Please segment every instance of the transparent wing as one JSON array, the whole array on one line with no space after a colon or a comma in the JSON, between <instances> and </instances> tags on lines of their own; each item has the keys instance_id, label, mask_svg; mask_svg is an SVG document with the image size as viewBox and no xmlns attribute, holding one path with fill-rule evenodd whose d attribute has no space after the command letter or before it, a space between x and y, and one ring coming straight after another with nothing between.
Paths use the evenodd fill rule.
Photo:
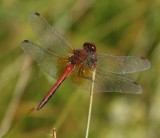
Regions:
<instances>
[{"instance_id":1,"label":"transparent wing","mask_svg":"<svg viewBox=\"0 0 160 138\"><path fill-rule=\"evenodd\" d=\"M30 14L28 18L34 32L38 38L41 44L41 47L43 47L43 49L48 50L55 54L55 55L68 56L69 52L72 52L73 50L71 45L63 36L50 26L48 22L38 13Z\"/></svg>"},{"instance_id":2,"label":"transparent wing","mask_svg":"<svg viewBox=\"0 0 160 138\"><path fill-rule=\"evenodd\" d=\"M22 48L25 52L26 53L30 55L35 61L36 59L36 61L40 67L52 77L56 79L59 77L64 70L68 62L68 59L65 57L60 57L52 55L52 53L49 53L49 52L45 50L37 44L34 43L27 40L26 40L22 42Z\"/></svg>"},{"instance_id":3,"label":"transparent wing","mask_svg":"<svg viewBox=\"0 0 160 138\"><path fill-rule=\"evenodd\" d=\"M119 76L112 74L101 74L97 72L96 74L95 83L95 91L100 92L116 92L129 93L140 94L142 91L142 87L137 83L127 78Z\"/></svg>"},{"instance_id":4,"label":"transparent wing","mask_svg":"<svg viewBox=\"0 0 160 138\"><path fill-rule=\"evenodd\" d=\"M97 64L96 66L97 70L105 74L109 72L112 73L120 74L131 73L140 71L145 70L149 68L150 68L150 63L147 59L143 57L129 56L115 56L107 54L99 53L97 55Z\"/></svg>"},{"instance_id":5,"label":"transparent wing","mask_svg":"<svg viewBox=\"0 0 160 138\"><path fill-rule=\"evenodd\" d=\"M94 92L114 92L131 93L138 94L142 92L142 87L140 85L133 81L124 77L118 76L110 73L104 74L99 73L101 72L96 71L96 74L94 82ZM88 67L87 66L83 67L83 70L79 76L81 68L80 66L72 72L71 77L72 82L76 85L82 89L84 89L90 91L92 83L92 78L91 80L93 73L93 69L91 69Z\"/></svg>"}]
</instances>

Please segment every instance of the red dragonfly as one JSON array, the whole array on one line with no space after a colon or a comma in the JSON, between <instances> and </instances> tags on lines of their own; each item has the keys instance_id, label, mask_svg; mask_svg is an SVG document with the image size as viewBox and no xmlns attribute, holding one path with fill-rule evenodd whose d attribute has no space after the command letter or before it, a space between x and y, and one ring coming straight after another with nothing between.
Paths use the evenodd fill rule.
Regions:
<instances>
[{"instance_id":1,"label":"red dragonfly","mask_svg":"<svg viewBox=\"0 0 160 138\"><path fill-rule=\"evenodd\" d=\"M53 78L57 79L57 81L49 91L45 97L41 102L37 108L37 110L41 109L47 102L55 92L57 89L66 78L66 77L70 76L72 82L81 88L86 90L90 90L92 83L94 83L94 92L112 92L133 93L138 94L142 92L142 87L137 83L131 80L121 76L116 75L121 74L131 73L144 70L150 68L150 63L147 59L143 57L129 56L114 56L109 54L103 53L96 53L96 46L92 43L85 42L82 49L73 49L71 44L58 32L48 24L48 23L40 14L36 12L36 13L29 15L29 21L31 25L34 32L38 38L40 43L35 43L28 40L23 40L22 47L25 52L34 58L40 67L49 74ZM94 82L92 78L94 70L96 71Z\"/></svg>"}]
</instances>

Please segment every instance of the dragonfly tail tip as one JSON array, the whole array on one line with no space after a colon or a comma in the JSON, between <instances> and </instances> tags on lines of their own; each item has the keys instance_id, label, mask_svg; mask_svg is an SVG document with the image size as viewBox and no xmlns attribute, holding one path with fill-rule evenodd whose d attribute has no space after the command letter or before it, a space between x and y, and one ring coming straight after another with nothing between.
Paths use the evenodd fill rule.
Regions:
<instances>
[{"instance_id":1,"label":"dragonfly tail tip","mask_svg":"<svg viewBox=\"0 0 160 138\"><path fill-rule=\"evenodd\" d=\"M35 109L38 111L42 108L40 105Z\"/></svg>"}]
</instances>

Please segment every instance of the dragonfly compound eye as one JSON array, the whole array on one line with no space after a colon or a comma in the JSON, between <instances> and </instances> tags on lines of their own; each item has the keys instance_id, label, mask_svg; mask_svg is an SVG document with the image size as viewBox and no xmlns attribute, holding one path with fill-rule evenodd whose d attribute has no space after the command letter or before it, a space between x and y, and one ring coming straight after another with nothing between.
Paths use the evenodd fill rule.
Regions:
<instances>
[{"instance_id":1,"label":"dragonfly compound eye","mask_svg":"<svg viewBox=\"0 0 160 138\"><path fill-rule=\"evenodd\" d=\"M87 50L89 52L96 52L96 48L94 44L92 43L87 42L83 44L83 48Z\"/></svg>"}]
</instances>

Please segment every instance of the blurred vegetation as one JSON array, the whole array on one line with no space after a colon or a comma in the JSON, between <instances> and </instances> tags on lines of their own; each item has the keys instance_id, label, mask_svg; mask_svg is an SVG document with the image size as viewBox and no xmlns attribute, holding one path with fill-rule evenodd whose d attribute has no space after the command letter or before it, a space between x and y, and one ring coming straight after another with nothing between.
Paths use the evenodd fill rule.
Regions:
<instances>
[{"instance_id":1,"label":"blurred vegetation","mask_svg":"<svg viewBox=\"0 0 160 138\"><path fill-rule=\"evenodd\" d=\"M40 0L36 1L30 0L1 0L0 3L0 98L0 137L5 133L7 138L40 138L51 137L46 134L50 134L55 126L58 138L80 138L85 136L88 110L89 97L89 93L83 92L71 85L69 79L64 82L56 93L43 109L39 111L29 112L32 108L37 106L45 94L55 82L55 81L41 71L37 65L29 57L25 55L20 46L21 42L25 39L37 40L27 20L27 16L31 13L37 11L41 13L44 18L60 32L70 41L75 48L81 48L82 44L87 41L95 43L99 52L111 53L117 55L139 55L147 57L151 62L152 68L146 71L128 76L142 85L144 89L142 95L136 95L116 93L102 93L94 95L91 125L89 136L91 138L160 138L160 132L159 130L160 126L160 74L159 64L160 58L160 1L158 0L104 0L70 0L66 1L52 0Z\"/></svg>"}]
</instances>

